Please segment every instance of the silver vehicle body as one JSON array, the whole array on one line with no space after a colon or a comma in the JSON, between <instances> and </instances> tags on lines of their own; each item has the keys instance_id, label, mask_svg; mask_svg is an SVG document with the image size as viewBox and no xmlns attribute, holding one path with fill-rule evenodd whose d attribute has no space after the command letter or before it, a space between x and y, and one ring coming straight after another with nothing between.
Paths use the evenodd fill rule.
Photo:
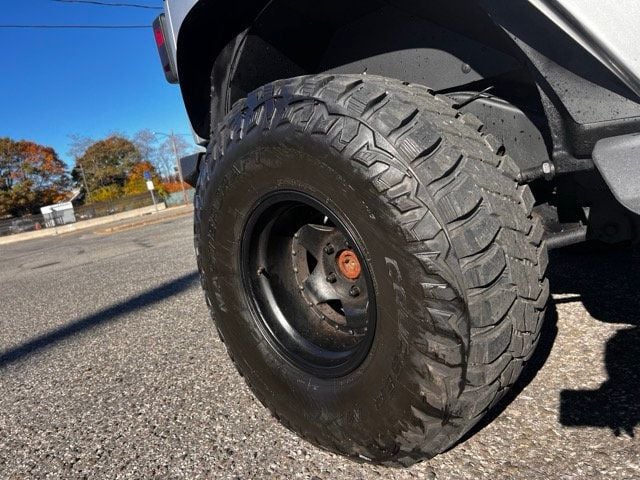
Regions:
<instances>
[{"instance_id":1,"label":"silver vehicle body","mask_svg":"<svg viewBox=\"0 0 640 480\"><path fill-rule=\"evenodd\" d=\"M536 52L536 45L544 33L529 25L533 12L576 47L572 50L558 50L560 58L551 59L555 53L555 43L546 42L546 52L537 52L531 60L540 74L548 79L571 119L556 122L553 126L554 144L550 154L569 166L565 167L556 162L556 166L567 171L580 169L570 165L580 163L575 157L592 160L618 201L632 211L640 215L640 194L633 180L640 177L640 163L636 160L640 147L640 103L634 95L640 97L640 35L636 27L640 19L640 0L621 0L606 2L597 0L473 0L493 18L496 13L496 24L509 33L510 28L505 24L516 24L517 28L525 30L528 34L514 39L522 51ZM187 25L203 11L214 18L219 4L216 0L165 0L165 17L164 26L168 55L171 60L172 82L182 78L181 87L197 143L207 145L208 120L200 107L194 115L194 105L203 105L212 90L203 83L209 80L212 62L208 63L209 70L199 73L199 95L196 100L185 93L185 71L180 71L181 57L189 57L188 69L199 60L199 54L193 50L200 47L188 42ZM594 72L600 64L610 70L613 81L628 89L627 94L616 88L611 89L603 88ZM571 152L565 137L570 137L576 132L574 144L585 146L582 151ZM266 7L277 3L265 0L251 4ZM348 67L354 69L364 66L353 63ZM422 83L418 80L402 77L409 82ZM580 53L580 60L569 58ZM573 64L559 67L557 62ZM346 73L335 68L331 73ZM575 70L585 70L576 75ZM417 63L410 59L407 64Z\"/></svg>"},{"instance_id":2,"label":"silver vehicle body","mask_svg":"<svg viewBox=\"0 0 640 480\"><path fill-rule=\"evenodd\" d=\"M640 33L638 33L638 23L640 19L640 2L636 0L619 0L607 2L605 7L602 0L527 0L608 68L636 93L640 95ZM165 0L165 12L168 19L171 53L174 57L174 66L177 62L175 58L181 25L190 11L200 0Z\"/></svg>"}]
</instances>

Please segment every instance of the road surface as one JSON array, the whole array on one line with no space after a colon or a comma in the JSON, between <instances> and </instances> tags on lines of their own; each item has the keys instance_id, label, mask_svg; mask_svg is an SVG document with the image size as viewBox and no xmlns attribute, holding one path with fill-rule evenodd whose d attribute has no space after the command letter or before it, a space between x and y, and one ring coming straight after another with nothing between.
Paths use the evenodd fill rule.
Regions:
<instances>
[{"instance_id":1,"label":"road surface","mask_svg":"<svg viewBox=\"0 0 640 480\"><path fill-rule=\"evenodd\" d=\"M508 399L476 434L445 454L405 470L359 464L315 448L280 426L255 400L231 364L212 327L197 279L189 216L110 233L88 232L0 247L0 478L224 478L306 478L313 479L372 478L428 478L449 479L640 478L640 274L640 250L586 256L562 252L552 256L551 276L553 297L542 343L515 399Z\"/></svg>"}]
</instances>

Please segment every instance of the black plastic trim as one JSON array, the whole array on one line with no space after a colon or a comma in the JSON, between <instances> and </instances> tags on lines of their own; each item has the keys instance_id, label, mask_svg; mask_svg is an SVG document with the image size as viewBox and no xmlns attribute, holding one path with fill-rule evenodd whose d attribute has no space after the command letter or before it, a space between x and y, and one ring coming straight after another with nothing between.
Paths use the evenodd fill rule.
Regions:
<instances>
[{"instance_id":1,"label":"black plastic trim","mask_svg":"<svg viewBox=\"0 0 640 480\"><path fill-rule=\"evenodd\" d=\"M197 182L199 171L200 160L204 156L205 152L201 152L184 157L179 160L180 166L181 171L185 182L195 188Z\"/></svg>"}]
</instances>

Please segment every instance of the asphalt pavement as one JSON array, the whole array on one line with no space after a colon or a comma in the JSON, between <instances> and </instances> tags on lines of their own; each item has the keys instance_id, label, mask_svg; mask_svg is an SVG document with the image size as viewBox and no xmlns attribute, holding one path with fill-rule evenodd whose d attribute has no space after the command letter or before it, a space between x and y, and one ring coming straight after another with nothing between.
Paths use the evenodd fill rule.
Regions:
<instances>
[{"instance_id":1,"label":"asphalt pavement","mask_svg":"<svg viewBox=\"0 0 640 480\"><path fill-rule=\"evenodd\" d=\"M298 478L321 479L364 478L491 479L586 478L639 479L640 471L640 249L594 254L559 252L552 255L550 273L553 296L541 346L514 396L505 400L475 434L444 454L405 470L356 463L313 447L278 424L255 399L237 374L215 334L198 282L193 251L191 217L183 216L152 224L105 232L87 232L0 246L0 478Z\"/></svg>"}]
</instances>

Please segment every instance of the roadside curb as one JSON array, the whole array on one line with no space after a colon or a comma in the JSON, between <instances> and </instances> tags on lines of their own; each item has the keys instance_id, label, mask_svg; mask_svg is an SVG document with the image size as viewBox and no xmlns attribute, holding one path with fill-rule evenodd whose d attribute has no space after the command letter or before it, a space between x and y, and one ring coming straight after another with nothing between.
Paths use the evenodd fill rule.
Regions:
<instances>
[{"instance_id":1,"label":"roadside curb","mask_svg":"<svg viewBox=\"0 0 640 480\"><path fill-rule=\"evenodd\" d=\"M144 218L138 217L133 221L122 224L94 230L94 233L107 235L140 227L162 223L166 221L170 221L183 216L193 214L193 207L178 206L180 207L172 207L166 210L160 215L144 216Z\"/></svg>"}]
</instances>

